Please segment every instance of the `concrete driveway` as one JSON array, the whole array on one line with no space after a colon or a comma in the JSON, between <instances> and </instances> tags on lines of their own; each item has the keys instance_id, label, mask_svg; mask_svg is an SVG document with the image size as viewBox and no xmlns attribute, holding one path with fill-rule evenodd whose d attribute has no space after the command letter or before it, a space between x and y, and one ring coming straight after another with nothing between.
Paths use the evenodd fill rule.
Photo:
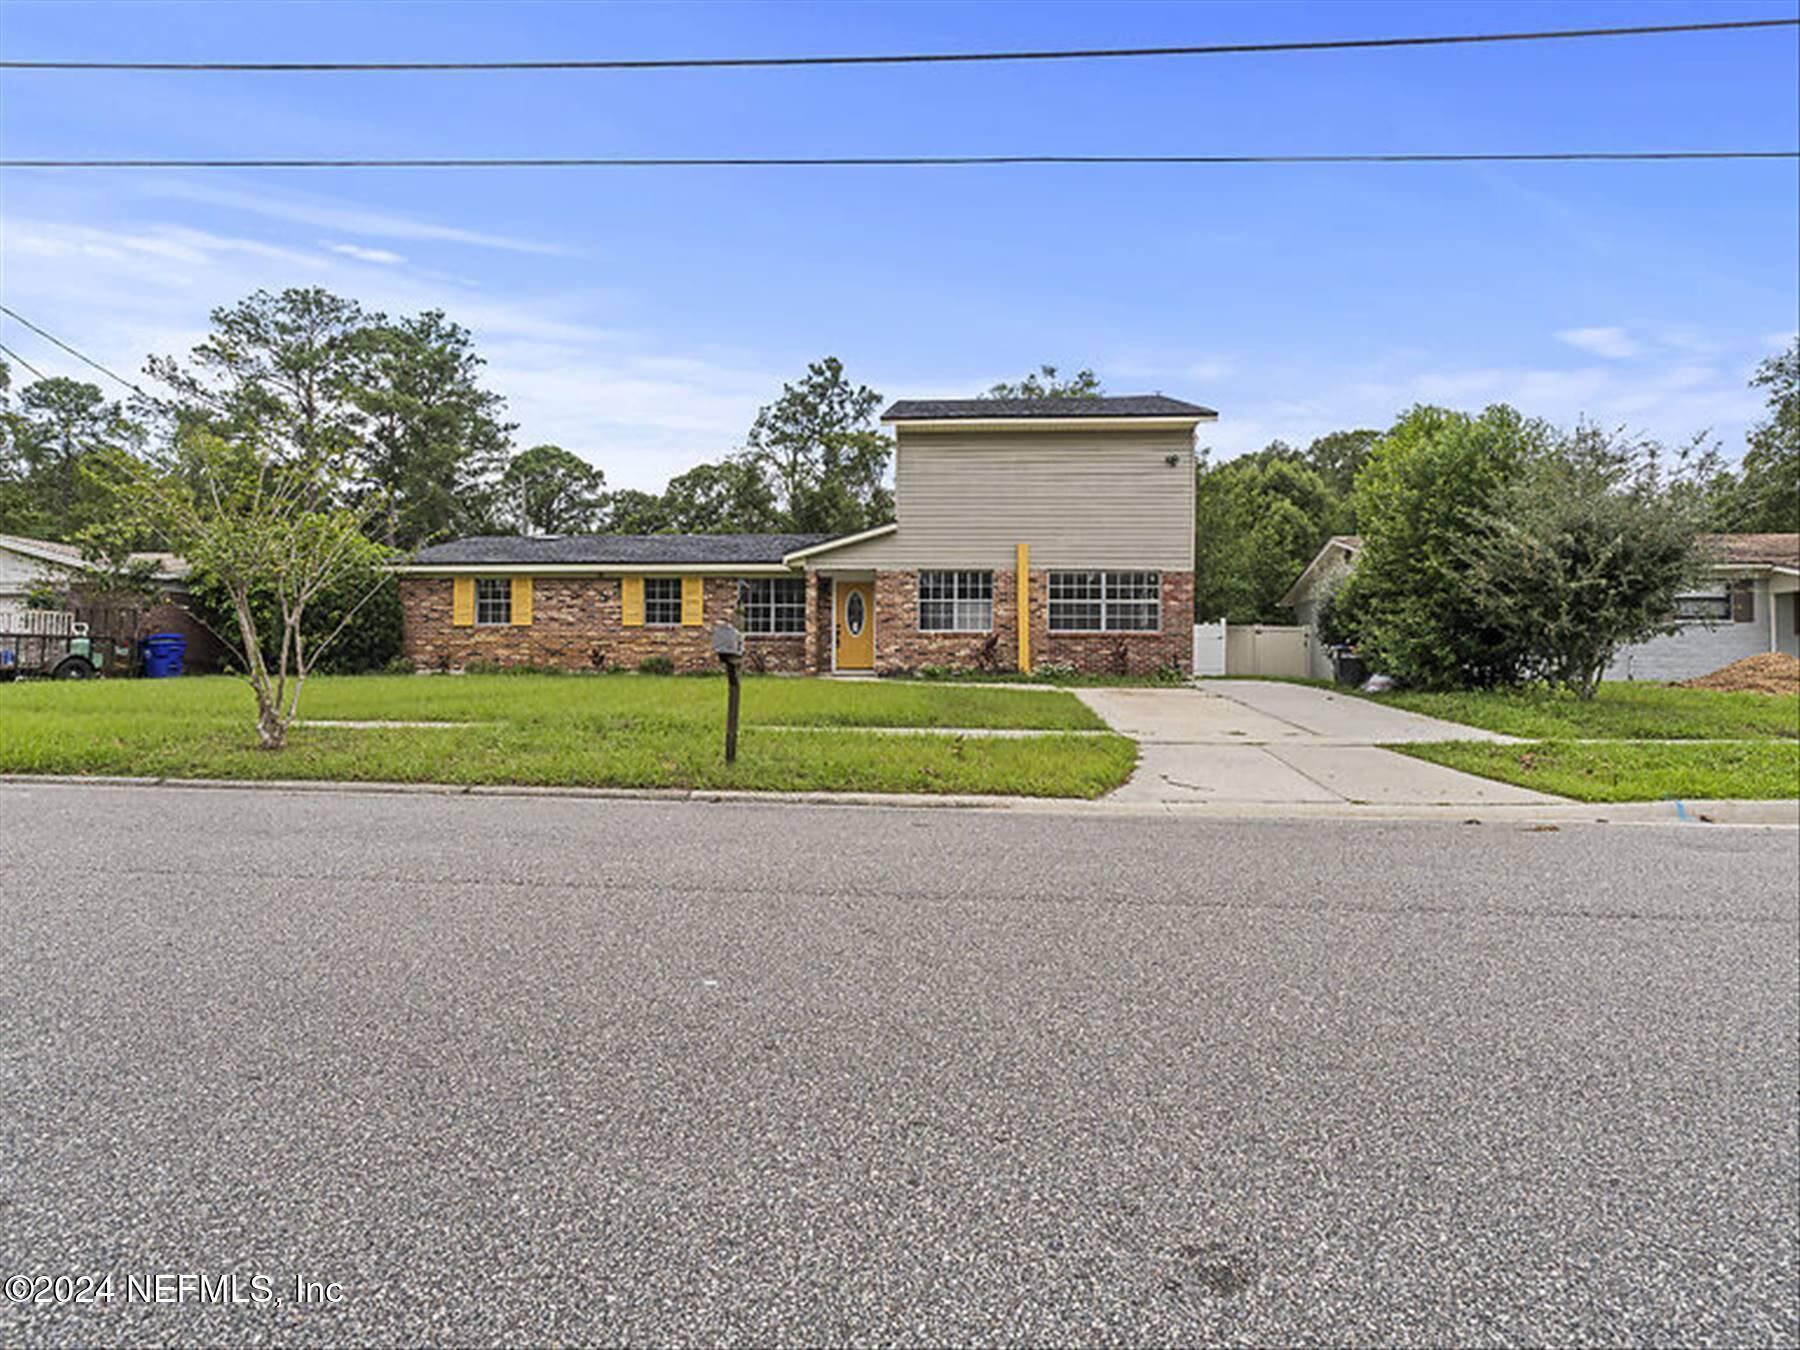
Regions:
<instances>
[{"instance_id":1,"label":"concrete driveway","mask_svg":"<svg viewBox=\"0 0 1800 1350\"><path fill-rule=\"evenodd\" d=\"M1527 805L1557 802L1559 798L1430 764L1378 747L1393 744L1457 740L1512 742L1515 738L1407 712L1323 688L1254 680L1210 680L1198 688L1083 688L1077 694L1114 728L1140 742L1139 770L1108 800L1233 805Z\"/></svg>"}]
</instances>

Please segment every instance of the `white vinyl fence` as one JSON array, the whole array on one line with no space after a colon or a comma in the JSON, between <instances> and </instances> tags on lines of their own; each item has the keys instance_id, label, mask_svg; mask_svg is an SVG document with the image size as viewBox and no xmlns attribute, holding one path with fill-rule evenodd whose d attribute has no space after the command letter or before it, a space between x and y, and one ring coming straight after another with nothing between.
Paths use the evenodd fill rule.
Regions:
<instances>
[{"instance_id":1,"label":"white vinyl fence","mask_svg":"<svg viewBox=\"0 0 1800 1350\"><path fill-rule=\"evenodd\" d=\"M1230 625L1221 620L1194 626L1193 670L1196 675L1307 677L1312 676L1311 627L1287 625Z\"/></svg>"}]
</instances>

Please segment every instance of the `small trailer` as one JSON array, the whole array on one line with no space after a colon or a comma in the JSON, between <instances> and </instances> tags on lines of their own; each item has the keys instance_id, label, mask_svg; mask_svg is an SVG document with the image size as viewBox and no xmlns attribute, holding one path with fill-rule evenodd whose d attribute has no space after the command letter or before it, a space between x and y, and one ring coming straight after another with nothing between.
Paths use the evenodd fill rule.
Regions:
<instances>
[{"instance_id":1,"label":"small trailer","mask_svg":"<svg viewBox=\"0 0 1800 1350\"><path fill-rule=\"evenodd\" d=\"M106 661L105 643L97 649L86 623L78 621L74 610L61 610L0 608L0 679L34 676L62 679L94 678Z\"/></svg>"}]
</instances>

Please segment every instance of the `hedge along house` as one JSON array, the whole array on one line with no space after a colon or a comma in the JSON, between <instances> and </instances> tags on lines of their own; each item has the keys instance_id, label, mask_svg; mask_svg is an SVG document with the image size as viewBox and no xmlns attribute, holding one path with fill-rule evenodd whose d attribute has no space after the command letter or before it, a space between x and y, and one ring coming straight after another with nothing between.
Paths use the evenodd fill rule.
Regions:
<instances>
[{"instance_id":1,"label":"hedge along house","mask_svg":"<svg viewBox=\"0 0 1800 1350\"><path fill-rule=\"evenodd\" d=\"M771 671L905 674L927 666L1004 671L1057 662L1087 671L1144 674L1161 667L1185 668L1191 659L1196 426L1217 419L1211 409L1160 396L1097 399L902 401L882 416L895 429L895 522L852 535L601 536L467 539L427 548L400 571L407 655L422 668L459 669L473 662L629 669L660 655L679 669L713 669L710 629L731 620L745 633L748 666Z\"/></svg>"}]
</instances>

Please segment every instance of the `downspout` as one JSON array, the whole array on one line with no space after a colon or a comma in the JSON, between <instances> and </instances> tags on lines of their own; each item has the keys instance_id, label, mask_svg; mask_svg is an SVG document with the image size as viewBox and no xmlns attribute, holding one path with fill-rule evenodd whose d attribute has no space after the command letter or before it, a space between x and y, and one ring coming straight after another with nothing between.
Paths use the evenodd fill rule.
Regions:
<instances>
[{"instance_id":1,"label":"downspout","mask_svg":"<svg viewBox=\"0 0 1800 1350\"><path fill-rule=\"evenodd\" d=\"M1030 625L1030 592L1029 545L1021 542L1016 547L1016 567L1017 573L1015 597L1018 639L1018 669L1023 673L1029 673L1031 668Z\"/></svg>"}]
</instances>

